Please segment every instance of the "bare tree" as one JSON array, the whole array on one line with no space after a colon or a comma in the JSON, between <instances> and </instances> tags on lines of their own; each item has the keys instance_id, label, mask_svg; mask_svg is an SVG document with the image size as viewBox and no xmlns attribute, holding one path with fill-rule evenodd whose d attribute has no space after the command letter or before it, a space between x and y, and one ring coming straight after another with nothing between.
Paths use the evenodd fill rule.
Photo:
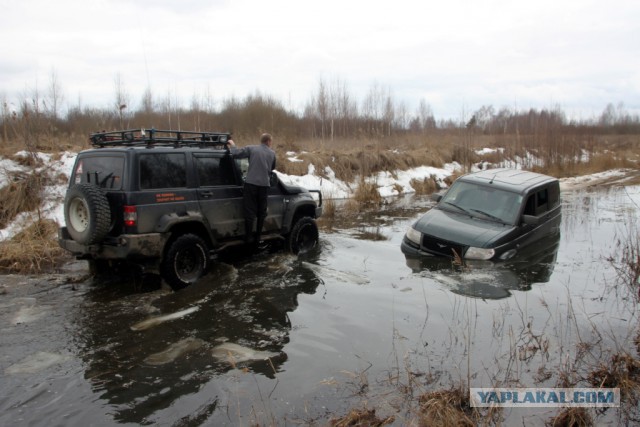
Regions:
<instances>
[{"instance_id":1,"label":"bare tree","mask_svg":"<svg viewBox=\"0 0 640 427\"><path fill-rule=\"evenodd\" d=\"M371 135L380 134L384 134L384 129L379 129L379 126L384 126L384 119L387 97L387 95L382 87L376 82L374 82L365 98L363 102L363 110L364 118L367 122L368 130Z\"/></svg>"},{"instance_id":2,"label":"bare tree","mask_svg":"<svg viewBox=\"0 0 640 427\"><path fill-rule=\"evenodd\" d=\"M394 103L389 88L384 105L384 109L383 118L384 123L387 128L387 136L391 136L392 128L396 113Z\"/></svg>"},{"instance_id":3,"label":"bare tree","mask_svg":"<svg viewBox=\"0 0 640 427\"><path fill-rule=\"evenodd\" d=\"M123 83L119 72L114 79L115 99L115 105L116 113L119 118L119 124L121 129L124 128L124 119L126 115L125 111L128 107L130 100L129 94L126 91Z\"/></svg>"},{"instance_id":4,"label":"bare tree","mask_svg":"<svg viewBox=\"0 0 640 427\"><path fill-rule=\"evenodd\" d=\"M495 111L493 106L483 106L472 115L474 116L476 121L475 125L483 131L486 131L490 122L495 115Z\"/></svg>"},{"instance_id":5,"label":"bare tree","mask_svg":"<svg viewBox=\"0 0 640 427\"><path fill-rule=\"evenodd\" d=\"M321 138L324 142L326 130L326 123L328 118L329 102L328 95L325 82L320 78L318 90L318 94L316 100L316 108L318 115L320 119L321 127Z\"/></svg>"},{"instance_id":6,"label":"bare tree","mask_svg":"<svg viewBox=\"0 0 640 427\"><path fill-rule=\"evenodd\" d=\"M150 87L147 87L143 93L142 98L142 109L141 107L142 112L148 115L149 114L153 113L154 109L154 104L152 92Z\"/></svg>"},{"instance_id":7,"label":"bare tree","mask_svg":"<svg viewBox=\"0 0 640 427\"><path fill-rule=\"evenodd\" d=\"M48 91L49 107L53 120L57 121L59 117L59 110L64 99L61 86L55 69L52 69L51 71Z\"/></svg>"},{"instance_id":8,"label":"bare tree","mask_svg":"<svg viewBox=\"0 0 640 427\"><path fill-rule=\"evenodd\" d=\"M436 122L434 117L433 112L429 104L423 99L421 99L419 104L417 113L419 124L419 128L424 132L430 129L434 129L436 126Z\"/></svg>"},{"instance_id":9,"label":"bare tree","mask_svg":"<svg viewBox=\"0 0 640 427\"><path fill-rule=\"evenodd\" d=\"M409 115L407 107L405 101L400 101L396 107L396 112L394 122L394 127L401 130L406 131L409 127Z\"/></svg>"},{"instance_id":10,"label":"bare tree","mask_svg":"<svg viewBox=\"0 0 640 427\"><path fill-rule=\"evenodd\" d=\"M2 114L2 123L1 123L3 131L2 132L3 138L3 142L7 143L8 139L8 131L10 116L10 110L8 101L5 93L3 93L1 102Z\"/></svg>"}]
</instances>

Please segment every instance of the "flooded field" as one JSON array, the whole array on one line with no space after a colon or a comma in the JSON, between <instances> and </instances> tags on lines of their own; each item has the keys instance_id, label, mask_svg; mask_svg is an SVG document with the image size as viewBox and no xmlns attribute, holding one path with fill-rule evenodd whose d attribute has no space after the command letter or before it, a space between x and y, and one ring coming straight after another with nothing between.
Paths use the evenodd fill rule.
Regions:
<instances>
[{"instance_id":1,"label":"flooded field","mask_svg":"<svg viewBox=\"0 0 640 427\"><path fill-rule=\"evenodd\" d=\"M96 282L85 279L86 267L83 263L69 265L64 273L41 277L3 276L0 291L0 425L112 425L116 424L171 425L324 425L356 408L375 408L377 417L394 416L393 425L407 425L419 419L417 397L427 391L464 387L589 387L589 373L620 351L638 356L634 342L638 334L635 292L620 282L618 270L622 246L637 229L639 187L564 192L561 237L544 243L524 259L505 265L474 264L462 267L443 261L407 260L398 248L406 228L432 204L427 198L408 197L392 201L374 215L334 225L332 233L322 233L320 248L299 258L279 252L220 258L206 279L178 294L158 286L157 280ZM497 416L508 424L542 425L557 413L558 409L506 409ZM636 410L613 409L591 414L598 423L619 424L639 416Z\"/></svg>"}]
</instances>

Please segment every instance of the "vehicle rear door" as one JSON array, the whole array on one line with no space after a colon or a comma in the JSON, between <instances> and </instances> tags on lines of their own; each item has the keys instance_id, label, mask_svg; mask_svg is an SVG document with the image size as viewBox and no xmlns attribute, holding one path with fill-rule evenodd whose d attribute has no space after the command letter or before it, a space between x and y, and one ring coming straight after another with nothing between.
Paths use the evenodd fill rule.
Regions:
<instances>
[{"instance_id":1,"label":"vehicle rear door","mask_svg":"<svg viewBox=\"0 0 640 427\"><path fill-rule=\"evenodd\" d=\"M137 214L137 223L135 233L153 233L158 231L158 227L162 222L162 218L168 216L187 216L188 212L197 210L198 206L196 190L188 185L188 179L189 171L187 165L187 153L179 151L164 152L158 149L152 149L138 154L138 171L133 170L131 175L138 178L137 190L128 194L128 204L136 206Z\"/></svg>"},{"instance_id":2,"label":"vehicle rear door","mask_svg":"<svg viewBox=\"0 0 640 427\"><path fill-rule=\"evenodd\" d=\"M125 175L125 157L124 153L113 151L106 151L95 150L79 155L72 173L71 184L91 184L101 187L104 191L107 197L111 210L111 225L109 235L118 235L122 233L123 227L122 208L124 204L123 193L123 178Z\"/></svg>"},{"instance_id":3,"label":"vehicle rear door","mask_svg":"<svg viewBox=\"0 0 640 427\"><path fill-rule=\"evenodd\" d=\"M528 229L525 235L525 244L526 244L544 237L557 234L559 231L561 216L560 196L559 183L555 181L534 189L526 198L523 214L538 217L538 222L534 225L523 225Z\"/></svg>"},{"instance_id":4,"label":"vehicle rear door","mask_svg":"<svg viewBox=\"0 0 640 427\"><path fill-rule=\"evenodd\" d=\"M234 168L233 161L229 155L213 153L194 153L194 160L197 177L197 193L201 211L208 221L213 235L218 240L227 240L244 235L243 197L242 186L238 181Z\"/></svg>"}]
</instances>

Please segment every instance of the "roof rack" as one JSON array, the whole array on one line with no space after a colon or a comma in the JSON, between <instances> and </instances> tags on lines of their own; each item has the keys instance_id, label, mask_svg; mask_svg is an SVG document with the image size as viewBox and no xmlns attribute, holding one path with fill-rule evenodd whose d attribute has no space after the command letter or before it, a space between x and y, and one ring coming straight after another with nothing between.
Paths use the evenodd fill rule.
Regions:
<instances>
[{"instance_id":1,"label":"roof rack","mask_svg":"<svg viewBox=\"0 0 640 427\"><path fill-rule=\"evenodd\" d=\"M171 146L175 147L188 146L202 147L219 146L227 146L228 142L231 138L231 133L185 131L177 130L169 130L147 129L142 128L127 130L91 133L89 138L93 146L98 148L120 146L145 146L149 148L156 146Z\"/></svg>"}]
</instances>

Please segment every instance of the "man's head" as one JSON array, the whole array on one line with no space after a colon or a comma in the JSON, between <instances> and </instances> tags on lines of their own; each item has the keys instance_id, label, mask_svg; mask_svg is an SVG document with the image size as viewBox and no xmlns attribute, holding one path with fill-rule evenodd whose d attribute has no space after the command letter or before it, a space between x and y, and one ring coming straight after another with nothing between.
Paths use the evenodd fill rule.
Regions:
<instances>
[{"instance_id":1,"label":"man's head","mask_svg":"<svg viewBox=\"0 0 640 427\"><path fill-rule=\"evenodd\" d=\"M263 133L261 136L260 141L261 143L266 145L270 147L272 143L272 139L273 139L271 135L267 133Z\"/></svg>"}]
</instances>

